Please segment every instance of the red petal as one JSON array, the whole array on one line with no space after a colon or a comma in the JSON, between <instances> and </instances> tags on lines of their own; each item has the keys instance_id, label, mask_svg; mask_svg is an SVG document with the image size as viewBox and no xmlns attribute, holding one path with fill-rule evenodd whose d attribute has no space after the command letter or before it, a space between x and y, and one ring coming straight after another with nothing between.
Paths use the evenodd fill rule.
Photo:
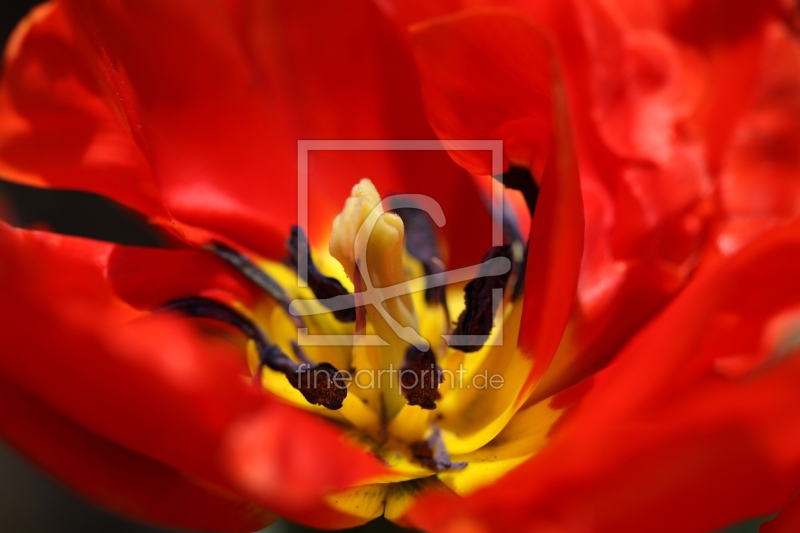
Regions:
<instances>
[{"instance_id":1,"label":"red petal","mask_svg":"<svg viewBox=\"0 0 800 533\"><path fill-rule=\"evenodd\" d=\"M251 417L245 418L230 429L226 436L223 451L223 461L243 494L258 502L264 502L272 508L280 509L282 516L305 525L325 529L354 527L364 523L364 519L343 513L319 501L320 487L332 490L352 482L363 481L365 472L376 472L376 463L365 451L362 457L342 454L342 436L337 428L321 424L311 416L297 417L292 414L293 408L279 404L275 404ZM282 433L276 433L276 427L282 427ZM291 415L291 425L286 424Z\"/></svg>"},{"instance_id":2,"label":"red petal","mask_svg":"<svg viewBox=\"0 0 800 533\"><path fill-rule=\"evenodd\" d=\"M0 309L5 356L0 360L0 375L76 425L135 454L143 455L202 481L248 495L267 508L303 519L299 510L324 506L322 499L329 490L341 489L382 472L382 467L365 452L345 442L338 429L315 417L284 405L251 386L244 373L242 358L214 343L203 342L187 323L168 318L132 320L142 315L123 303L111 290L102 266L88 241L64 237L43 238L39 233L0 228L0 254L3 258L0 282L4 296ZM261 434L265 450L277 442L285 449L294 449L298 440L322 445L308 453L302 466L286 466L283 456L271 456L278 474L256 492L242 477L241 471L229 469L232 453L227 444L242 424L267 412L270 430ZM329 468L334 459L347 466L347 470ZM304 486L293 490L294 479L303 479Z\"/></svg>"},{"instance_id":3,"label":"red petal","mask_svg":"<svg viewBox=\"0 0 800 533\"><path fill-rule=\"evenodd\" d=\"M541 189L535 213L531 223L530 244L531 250L528 256L522 325L518 342L521 349L536 358L533 372L529 379L529 385L533 385L548 368L559 345L574 302L584 244L584 222L580 183L573 145L573 137L564 88L557 70L553 66L554 119L555 149L542 178Z\"/></svg>"},{"instance_id":4,"label":"red petal","mask_svg":"<svg viewBox=\"0 0 800 533\"><path fill-rule=\"evenodd\" d=\"M15 385L0 376L0 403L6 407L0 411L0 431L5 439L50 473L68 484L83 496L110 509L144 521L179 528L249 532L269 524L275 517L252 503L211 485L201 483L184 473L105 439L77 425L50 407L33 398Z\"/></svg>"},{"instance_id":5,"label":"red petal","mask_svg":"<svg viewBox=\"0 0 800 533\"><path fill-rule=\"evenodd\" d=\"M416 23L435 18L464 9L466 7L464 0L437 0L433 1L427 0L376 0L376 4L383 10L387 17L393 20L404 30ZM491 3L486 2L487 6Z\"/></svg>"},{"instance_id":6,"label":"red petal","mask_svg":"<svg viewBox=\"0 0 800 533\"><path fill-rule=\"evenodd\" d=\"M574 0L548 9L533 3L526 10L553 31L562 58L576 133L587 230L576 311L572 321L573 327L548 379L556 380L541 392L548 395L605 364L632 332L646 322L682 286L695 265L706 234L711 185L700 145L685 133L687 118L695 108L699 91L699 59L667 36L634 28L609 1Z\"/></svg>"},{"instance_id":7,"label":"red petal","mask_svg":"<svg viewBox=\"0 0 800 533\"><path fill-rule=\"evenodd\" d=\"M628 19L639 27L673 32L683 39L699 45L709 45L716 42L735 40L751 31L754 25L760 24L766 15L779 15L790 9L790 3L783 0L765 0L758 2L750 2L746 0L658 0L647 2L638 2L634 0L613 0L625 13Z\"/></svg>"},{"instance_id":8,"label":"red petal","mask_svg":"<svg viewBox=\"0 0 800 533\"><path fill-rule=\"evenodd\" d=\"M140 148L131 140L130 131L104 99L103 88L82 55L74 29L68 20L62 3L46 3L34 9L13 34L6 49L4 69L0 89L0 174L5 178L32 185L89 190L111 197L145 213L166 216L154 177Z\"/></svg>"},{"instance_id":9,"label":"red petal","mask_svg":"<svg viewBox=\"0 0 800 533\"><path fill-rule=\"evenodd\" d=\"M764 43L757 65L758 86L750 107L743 115L728 147L720 180L720 190L724 210L722 227L716 243L723 253L730 253L770 226L788 221L800 214L800 188L796 180L800 172L800 160L795 149L800 141L800 42L780 23L776 22L768 26Z\"/></svg>"},{"instance_id":10,"label":"red petal","mask_svg":"<svg viewBox=\"0 0 800 533\"><path fill-rule=\"evenodd\" d=\"M727 261L694 279L666 310L626 346L610 366L595 376L594 384L552 434L552 440L542 452L498 483L463 500L432 499L413 510L416 526L445 528L445 524L467 523L485 525L487 530L503 531L522 523L533 529L596 531L712 531L742 520L773 513L793 495L800 484L800 431L796 422L800 406L800 355L795 334L800 326L800 225L771 233ZM750 373L730 378L719 373L719 363L734 357L751 359Z\"/></svg>"},{"instance_id":11,"label":"red petal","mask_svg":"<svg viewBox=\"0 0 800 533\"><path fill-rule=\"evenodd\" d=\"M412 28L411 35L414 52L420 72L423 93L431 124L439 137L446 140L503 139L504 170L510 162L516 166L531 168L536 176L540 176L551 150L552 138L551 62L553 53L544 36L528 21L511 13L486 10L480 14L458 14L423 23ZM450 154L456 161L475 175L493 174L489 159L482 154L454 149Z\"/></svg>"},{"instance_id":12,"label":"red petal","mask_svg":"<svg viewBox=\"0 0 800 533\"><path fill-rule=\"evenodd\" d=\"M211 252L193 249L165 249L121 246L115 244L36 231L19 231L17 236L27 248L36 249L42 254L68 257L74 261L94 266L93 274L98 285L108 284L109 298L118 297L134 308L150 311L173 299L213 293L224 299L232 299L249 306L262 297L259 289L230 266Z\"/></svg>"},{"instance_id":13,"label":"red petal","mask_svg":"<svg viewBox=\"0 0 800 533\"><path fill-rule=\"evenodd\" d=\"M0 156L6 176L29 183L94 190L154 216L188 240L205 240L216 233L264 255L281 255L289 226L297 222L298 141L306 139L436 139L422 112L414 66L402 42L374 5L364 0L346 8L294 1L256 2L172 2L167 5L112 0L90 3L67 0L39 13L29 32L21 28L8 55L8 70L0 95ZM316 151L309 153L310 236L317 242L327 240L332 220L356 181L368 175L383 193L408 192L433 195L443 205L449 224L443 229L454 244L465 230L477 228L478 238L453 247L454 264L480 256L489 244L489 218L469 179L442 151Z\"/></svg>"},{"instance_id":14,"label":"red petal","mask_svg":"<svg viewBox=\"0 0 800 533\"><path fill-rule=\"evenodd\" d=\"M722 156L741 115L747 108L758 83L757 69L758 59L764 40L764 30L771 20L786 20L787 12L792 10L791 3L780 0L765 0L754 2L747 0L691 0L678 2L667 0L644 2L633 0L615 0L634 25L671 34L703 55L707 68L707 85L702 104L694 118L705 142L710 166L714 174L719 171Z\"/></svg>"}]
</instances>

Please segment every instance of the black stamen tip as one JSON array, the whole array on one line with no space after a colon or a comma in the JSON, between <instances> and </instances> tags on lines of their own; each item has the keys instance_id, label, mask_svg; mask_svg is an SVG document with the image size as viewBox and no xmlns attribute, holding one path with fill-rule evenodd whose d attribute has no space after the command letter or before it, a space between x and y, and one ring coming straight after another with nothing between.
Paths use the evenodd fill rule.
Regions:
<instances>
[{"instance_id":1,"label":"black stamen tip","mask_svg":"<svg viewBox=\"0 0 800 533\"><path fill-rule=\"evenodd\" d=\"M294 388L300 391L309 403L322 406L332 410L338 410L343 406L343 402L347 395L347 385L341 373L330 363L321 363L314 365L302 364L298 366L293 375L287 373L287 377Z\"/></svg>"},{"instance_id":2,"label":"black stamen tip","mask_svg":"<svg viewBox=\"0 0 800 533\"><path fill-rule=\"evenodd\" d=\"M441 368L437 365L432 351L422 352L412 346L406 353L405 360L400 370L400 383L401 391L409 405L415 405L427 410L436 410L436 402L441 396L438 390L439 384L443 382L443 374Z\"/></svg>"},{"instance_id":3,"label":"black stamen tip","mask_svg":"<svg viewBox=\"0 0 800 533\"><path fill-rule=\"evenodd\" d=\"M532 175L529 169L521 167L509 167L511 168L500 176L494 176L497 180L502 182L504 186L510 189L518 190L522 193L531 216L533 217L539 193L539 187Z\"/></svg>"},{"instance_id":4,"label":"black stamen tip","mask_svg":"<svg viewBox=\"0 0 800 533\"><path fill-rule=\"evenodd\" d=\"M353 299L353 305L345 308L332 311L333 315L341 322L354 322L356 318L355 299L338 279L326 276L320 272L314 263L312 258L309 244L303 230L298 226L292 226L286 245L289 262L297 271L299 262L298 258L303 254L307 259L306 281L316 297L320 300L341 296L348 296Z\"/></svg>"},{"instance_id":5,"label":"black stamen tip","mask_svg":"<svg viewBox=\"0 0 800 533\"><path fill-rule=\"evenodd\" d=\"M493 328L495 314L499 304L493 296L494 289L504 289L510 276L510 271L503 274L478 277L469 282L465 288L465 308L459 317L453 334L466 338L466 342L454 341L449 345L464 352L473 352L479 350L485 343ZM484 257L483 262L498 257L511 258L512 253L510 245L491 248Z\"/></svg>"}]
</instances>

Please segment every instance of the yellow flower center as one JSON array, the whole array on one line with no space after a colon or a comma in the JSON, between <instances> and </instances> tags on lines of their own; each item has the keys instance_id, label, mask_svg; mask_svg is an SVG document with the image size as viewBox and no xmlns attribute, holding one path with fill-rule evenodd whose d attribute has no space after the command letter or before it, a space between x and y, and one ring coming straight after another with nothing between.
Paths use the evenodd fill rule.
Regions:
<instances>
[{"instance_id":1,"label":"yellow flower center","mask_svg":"<svg viewBox=\"0 0 800 533\"><path fill-rule=\"evenodd\" d=\"M311 251L302 231L294 227L287 249L293 266L271 261L252 261L222 244L209 247L269 293L255 310L235 305L233 310L212 302L189 299L173 304L170 308L229 322L250 336L248 356L253 373L267 390L301 408L310 410L341 425L349 437L375 454L387 465L391 475L331 497L331 505L364 518L399 516L419 490L451 490L464 495L497 478L538 451L559 413L545 402L526 406L523 388L533 360L519 352L516 344L522 308L522 242L492 249L475 268L446 272L438 254L435 229L427 215L407 201L387 212L374 184L365 178L354 187L341 212L334 220L329 247Z\"/></svg>"}]
</instances>

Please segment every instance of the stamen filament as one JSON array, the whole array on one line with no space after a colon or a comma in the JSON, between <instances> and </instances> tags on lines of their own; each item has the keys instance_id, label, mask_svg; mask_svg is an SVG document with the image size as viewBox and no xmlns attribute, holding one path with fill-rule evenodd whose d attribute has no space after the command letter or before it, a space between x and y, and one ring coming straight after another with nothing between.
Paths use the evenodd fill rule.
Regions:
<instances>
[{"instance_id":1,"label":"stamen filament","mask_svg":"<svg viewBox=\"0 0 800 533\"><path fill-rule=\"evenodd\" d=\"M354 296L343 286L339 280L326 276L320 272L313 261L310 247L305 234L299 226L293 226L290 233L290 237L287 241L286 247L291 265L298 271L298 257L303 254L307 259L307 267L304 278L318 300L324 305L327 299L337 297L341 299L346 299L347 307L342 307L331 309L335 317L342 322L352 322L356 320L356 313Z\"/></svg>"},{"instance_id":2,"label":"stamen filament","mask_svg":"<svg viewBox=\"0 0 800 533\"><path fill-rule=\"evenodd\" d=\"M321 405L332 410L340 409L347 394L347 388L341 373L329 363L325 362L317 364L310 363L299 347L293 343L293 349L303 363L299 364L292 360L277 347L262 330L251 321L236 311L216 300L200 297L191 297L168 302L154 312L179 312L191 317L213 319L231 325L253 340L261 364L275 371L283 373L294 388L300 391L309 403Z\"/></svg>"},{"instance_id":3,"label":"stamen filament","mask_svg":"<svg viewBox=\"0 0 800 533\"><path fill-rule=\"evenodd\" d=\"M272 278L243 254L227 245L220 242L211 242L204 247L211 251L237 269L238 271L264 291L280 306L285 310L297 327L304 327L302 320L297 316L289 313L289 307L290 301L288 296L279 283Z\"/></svg>"},{"instance_id":4,"label":"stamen filament","mask_svg":"<svg viewBox=\"0 0 800 533\"><path fill-rule=\"evenodd\" d=\"M430 304L438 303L442 305L449 318L445 293L445 285L431 282L444 274L444 264L440 257L438 241L434 227L428 215L420 209L403 207L393 209L394 213L401 217L405 230L405 246L408 253L422 264L426 276L429 276L426 286L426 301Z\"/></svg>"}]
</instances>

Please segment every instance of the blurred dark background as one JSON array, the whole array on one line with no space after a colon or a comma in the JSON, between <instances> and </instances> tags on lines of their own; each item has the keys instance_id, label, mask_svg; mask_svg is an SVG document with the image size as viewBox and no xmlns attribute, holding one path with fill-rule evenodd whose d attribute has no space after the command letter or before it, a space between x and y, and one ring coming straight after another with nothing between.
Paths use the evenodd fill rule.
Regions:
<instances>
[{"instance_id":1,"label":"blurred dark background","mask_svg":"<svg viewBox=\"0 0 800 533\"><path fill-rule=\"evenodd\" d=\"M78 533L91 532L160 533L174 530L152 527L131 521L86 502L33 465L27 462L23 456L0 439L0 533ZM4 182L0 176L0 212L5 211L6 221L16 226L46 228L59 233L83 236L126 244L156 246L162 243L160 237L132 212L100 196L76 191L43 190ZM0 43L4 44L16 25L38 1L26 0L0 0ZM407 531L381 519L353 531L367 533ZM317 531L284 521L280 521L265 530L271 533L300 533ZM13 409L13 406L3 405L1 409Z\"/></svg>"}]
</instances>

